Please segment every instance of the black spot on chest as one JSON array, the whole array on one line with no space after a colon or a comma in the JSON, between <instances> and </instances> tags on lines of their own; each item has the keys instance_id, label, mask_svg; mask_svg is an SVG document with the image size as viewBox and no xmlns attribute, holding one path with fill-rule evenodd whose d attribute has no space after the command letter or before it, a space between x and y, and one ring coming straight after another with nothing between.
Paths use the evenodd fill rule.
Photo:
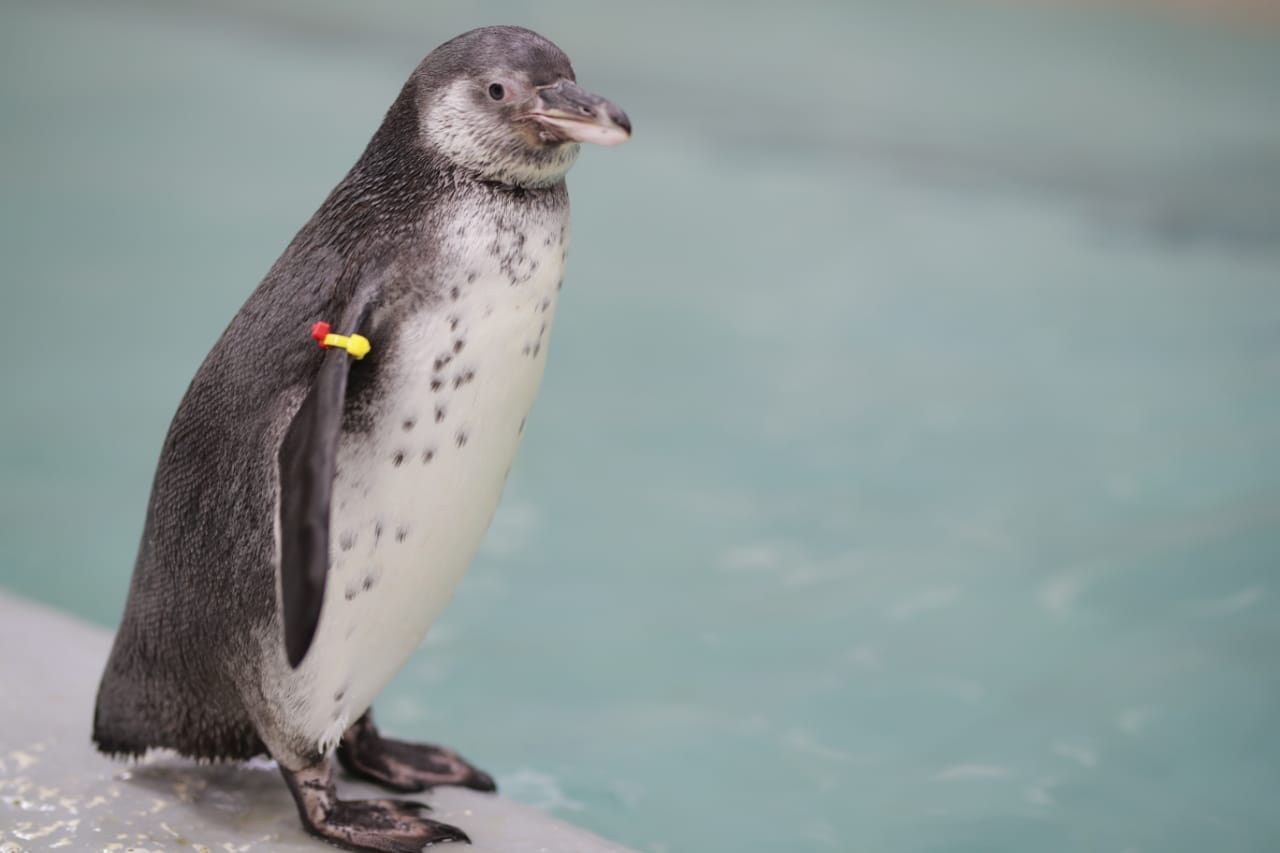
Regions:
<instances>
[{"instance_id":1,"label":"black spot on chest","mask_svg":"<svg viewBox=\"0 0 1280 853\"><path fill-rule=\"evenodd\" d=\"M493 268L512 287L531 280L547 263L552 263L567 239L567 197L563 184L536 191L511 192L509 188L467 184L451 186L447 202L434 207L436 218L418 234L435 239L408 244L399 239L368 242L379 251L377 263L368 262L375 269L413 271L391 274L375 300L371 324L362 324L361 333L369 337L373 348L365 358L350 365L343 419L343 434L368 434L386 417L405 432L420 431L426 415L396 413L405 401L395 397L401 390L387 385L385 368L415 354L399 353L399 333L407 316L422 310L439 311L447 339L432 342L431 362L439 375L430 377L430 390L440 393L451 384L465 385L475 377L474 370L447 369L467 347L468 328L480 321L474 313L464 316L461 300L482 275L476 267L449 268L448 255L435 255L424 246L456 241L492 258L483 274L490 275ZM529 302L529 308L548 312L551 302L544 298ZM437 422L444 419L443 405L434 412ZM433 185L423 188L423 192L438 193L441 188ZM538 349L533 343L528 354Z\"/></svg>"}]
</instances>

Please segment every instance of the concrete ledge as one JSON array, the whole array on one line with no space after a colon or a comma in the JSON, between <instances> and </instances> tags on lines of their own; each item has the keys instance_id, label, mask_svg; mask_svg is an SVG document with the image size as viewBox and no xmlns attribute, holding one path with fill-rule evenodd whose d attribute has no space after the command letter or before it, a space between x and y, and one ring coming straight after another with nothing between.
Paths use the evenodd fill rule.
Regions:
<instances>
[{"instance_id":1,"label":"concrete ledge","mask_svg":"<svg viewBox=\"0 0 1280 853\"><path fill-rule=\"evenodd\" d=\"M89 742L94 692L109 649L109 634L45 607L0 592L0 853L45 850L78 851L196 851L200 853L250 853L254 851L320 851L334 849L303 832L292 801L272 762L262 760L240 765L200 766L173 756L156 756L128 766L99 756ZM456 789L442 789L425 798L434 809L432 816L465 829L474 846L442 845L431 849L497 853L629 853L626 849L550 817L533 808L500 797ZM387 796L385 791L350 781L340 784L345 798Z\"/></svg>"}]
</instances>

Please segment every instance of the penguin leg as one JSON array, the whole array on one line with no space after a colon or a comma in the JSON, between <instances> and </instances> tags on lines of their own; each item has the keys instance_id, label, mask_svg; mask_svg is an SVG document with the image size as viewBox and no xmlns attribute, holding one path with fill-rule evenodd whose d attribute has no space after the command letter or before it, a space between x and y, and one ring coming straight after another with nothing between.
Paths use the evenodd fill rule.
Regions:
<instances>
[{"instance_id":1,"label":"penguin leg","mask_svg":"<svg viewBox=\"0 0 1280 853\"><path fill-rule=\"evenodd\" d=\"M496 791L496 785L491 776L468 763L452 750L428 744L415 744L383 737L374 725L372 710L368 710L346 730L337 750L338 758L346 770L352 774L396 791L414 792L445 785L465 787L487 792Z\"/></svg>"},{"instance_id":2,"label":"penguin leg","mask_svg":"<svg viewBox=\"0 0 1280 853\"><path fill-rule=\"evenodd\" d=\"M304 826L311 833L336 845L358 851L381 851L385 853L419 853L427 845L449 841L471 842L468 836L458 828L421 817L418 813L430 809L425 803L390 799L343 801L337 798L329 760L321 755L315 763L298 770L291 770L280 764L281 771L295 800Z\"/></svg>"}]
</instances>

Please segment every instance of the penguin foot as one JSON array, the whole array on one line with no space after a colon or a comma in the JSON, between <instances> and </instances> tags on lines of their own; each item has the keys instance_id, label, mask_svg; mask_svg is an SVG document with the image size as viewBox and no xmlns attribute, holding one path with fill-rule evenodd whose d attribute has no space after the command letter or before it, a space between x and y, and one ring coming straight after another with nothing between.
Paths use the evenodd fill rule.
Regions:
<instances>
[{"instance_id":1,"label":"penguin foot","mask_svg":"<svg viewBox=\"0 0 1280 853\"><path fill-rule=\"evenodd\" d=\"M340 762L349 773L393 790L404 792L418 792L437 786L461 786L484 792L494 792L497 786L491 776L468 763L452 750L428 744L415 744L382 737L374 725L371 710L364 713L344 734L337 751Z\"/></svg>"},{"instance_id":2,"label":"penguin foot","mask_svg":"<svg viewBox=\"0 0 1280 853\"><path fill-rule=\"evenodd\" d=\"M451 841L470 843L469 837L459 828L418 816L425 804L410 801L378 800L340 801L335 799L320 821L303 821L310 833L353 850L384 851L388 853L419 853L428 845Z\"/></svg>"},{"instance_id":3,"label":"penguin foot","mask_svg":"<svg viewBox=\"0 0 1280 853\"><path fill-rule=\"evenodd\" d=\"M304 826L311 833L331 843L356 851L380 851L384 853L419 853L428 845L451 841L470 843L468 836L459 828L421 817L419 813L430 809L426 804L413 801L388 799L345 801L337 799L328 762L323 760L318 764L300 771L290 771L281 764L281 771L295 799Z\"/></svg>"}]
</instances>

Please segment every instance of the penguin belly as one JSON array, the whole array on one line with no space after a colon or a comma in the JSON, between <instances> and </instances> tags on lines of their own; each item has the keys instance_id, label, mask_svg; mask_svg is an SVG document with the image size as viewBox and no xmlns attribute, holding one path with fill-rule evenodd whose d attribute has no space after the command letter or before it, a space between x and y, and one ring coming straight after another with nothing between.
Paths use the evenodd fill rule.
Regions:
<instances>
[{"instance_id":1,"label":"penguin belly","mask_svg":"<svg viewBox=\"0 0 1280 853\"><path fill-rule=\"evenodd\" d=\"M445 606L476 551L496 509L541 380L563 267L565 229L558 223L518 235L520 244L539 247L515 256L494 250L504 238L500 231L481 249L475 241L455 248L456 280L443 282L442 297L402 322L392 359L385 365L377 411L367 432L344 433L339 448L331 514L331 564L316 637L300 668L286 678L284 703L298 712L303 735L327 751L409 658Z\"/></svg>"}]
</instances>

